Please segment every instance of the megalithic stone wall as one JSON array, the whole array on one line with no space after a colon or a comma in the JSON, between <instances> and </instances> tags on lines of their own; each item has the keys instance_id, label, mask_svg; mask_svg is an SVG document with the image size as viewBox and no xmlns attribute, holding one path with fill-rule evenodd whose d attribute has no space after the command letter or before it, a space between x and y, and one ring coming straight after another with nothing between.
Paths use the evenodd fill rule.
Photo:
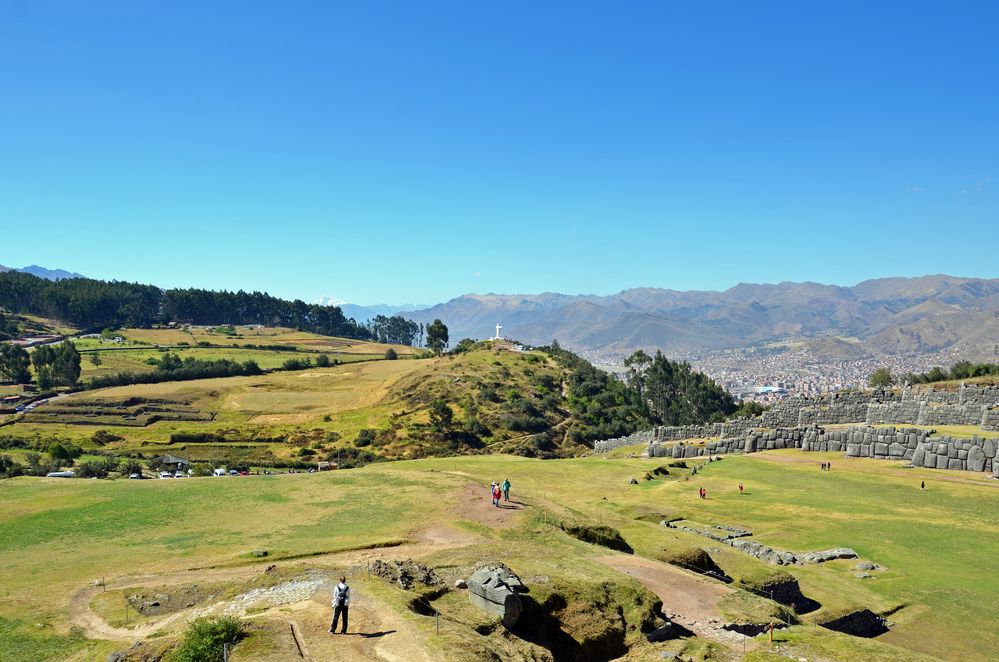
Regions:
<instances>
[{"instance_id":1,"label":"megalithic stone wall","mask_svg":"<svg viewBox=\"0 0 999 662\"><path fill-rule=\"evenodd\" d=\"M984 430L995 431L999 431L999 408L993 408L991 409L986 409L983 414L983 418L981 426Z\"/></svg>"},{"instance_id":2,"label":"megalithic stone wall","mask_svg":"<svg viewBox=\"0 0 999 662\"><path fill-rule=\"evenodd\" d=\"M957 439L947 436L934 436L934 431L903 427L874 427L879 424L939 426L948 425L974 425L988 431L999 431L999 387L962 384L956 391L943 391L930 388L915 389L907 387L899 393L876 391L865 393L850 392L819 398L794 397L783 400L759 417L731 419L722 423L682 426L662 426L621 438L596 442L594 451L598 453L627 445L645 443L650 457L689 458L720 454L790 448L812 451L846 452L847 456L880 459L911 460L914 466L992 472L999 478L999 462L994 462L999 439ZM827 432L820 425L865 423L845 430ZM710 439L706 444L681 443L692 439Z\"/></svg>"}]
</instances>

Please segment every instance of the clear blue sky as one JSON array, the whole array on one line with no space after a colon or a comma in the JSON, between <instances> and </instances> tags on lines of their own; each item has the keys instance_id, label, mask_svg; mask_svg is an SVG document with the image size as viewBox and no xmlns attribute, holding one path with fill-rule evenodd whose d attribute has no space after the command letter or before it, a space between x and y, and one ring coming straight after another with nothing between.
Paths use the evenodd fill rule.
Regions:
<instances>
[{"instance_id":1,"label":"clear blue sky","mask_svg":"<svg viewBox=\"0 0 999 662\"><path fill-rule=\"evenodd\" d=\"M743 281L813 280L848 285L870 277L935 273L999 277L999 2L448 2L61 2L0 0L0 264L62 267L92 276L182 286L258 290L309 300L325 294L358 303L436 302L467 292L611 292L637 286L719 290Z\"/></svg>"}]
</instances>

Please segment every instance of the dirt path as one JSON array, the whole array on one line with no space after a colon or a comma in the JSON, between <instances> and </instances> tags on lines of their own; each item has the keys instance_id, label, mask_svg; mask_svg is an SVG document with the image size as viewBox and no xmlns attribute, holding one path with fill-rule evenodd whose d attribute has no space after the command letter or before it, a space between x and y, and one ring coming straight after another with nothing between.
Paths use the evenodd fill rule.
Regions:
<instances>
[{"instance_id":1,"label":"dirt path","mask_svg":"<svg viewBox=\"0 0 999 662\"><path fill-rule=\"evenodd\" d=\"M408 621L376 599L362 591L357 592L352 598L349 614L350 618L347 634L329 634L331 614L329 591L319 591L310 601L296 605L291 613L283 616L290 622L301 647L304 660L324 661L329 660L376 660L386 662L421 661L429 662L420 633Z\"/></svg>"},{"instance_id":2,"label":"dirt path","mask_svg":"<svg viewBox=\"0 0 999 662\"><path fill-rule=\"evenodd\" d=\"M278 622L285 628L282 636L287 639L281 659L410 661L429 660L420 643L419 633L405 618L363 591L355 593L350 612L350 632L345 636L327 634L331 617L330 588L321 588L329 582L292 580L268 589L251 589L232 599L185 609L129 627L113 627L91 608L91 602L103 588L99 586L87 586L74 594L67 608L69 625L79 627L88 638L134 641L146 638L175 624L201 615L231 613L255 620L260 619ZM281 568L299 566L303 568L348 567L360 568L376 558L404 559L476 543L476 536L441 525L415 533L415 542L392 548L376 548L331 554L323 556L234 567L178 571L173 573L130 575L109 579L107 586L111 590L227 581L247 582L263 574L268 564ZM263 604L259 611L247 617L246 608Z\"/></svg>"},{"instance_id":3,"label":"dirt path","mask_svg":"<svg viewBox=\"0 0 999 662\"><path fill-rule=\"evenodd\" d=\"M513 498L508 502L501 501L499 507L492 505L491 498L488 485L468 484L461 492L459 504L455 508L453 512L458 517L481 523L494 528L508 528L514 525L519 514L525 509L525 505Z\"/></svg>"},{"instance_id":4,"label":"dirt path","mask_svg":"<svg viewBox=\"0 0 999 662\"><path fill-rule=\"evenodd\" d=\"M718 601L733 591L724 585L698 576L670 565L638 556L619 554L598 557L594 560L636 579L659 597L663 602L663 608L665 612L678 615L677 621L696 632L694 624L721 619L721 614L717 606Z\"/></svg>"},{"instance_id":5,"label":"dirt path","mask_svg":"<svg viewBox=\"0 0 999 662\"><path fill-rule=\"evenodd\" d=\"M871 458L849 458L843 457L838 461L852 470L867 473L903 477L916 481L920 480L937 481L968 484L992 488L999 488L999 480L987 480L966 478L956 474L961 472L946 470L932 470L937 473L929 474L921 473L913 474L911 470L894 468L898 466L890 461L878 460ZM814 465L818 473L818 460L808 457L808 453L801 453L794 455L759 452L746 456L756 459L785 464ZM868 464L868 460L877 464ZM834 473L836 464L834 461L833 466Z\"/></svg>"}]
</instances>

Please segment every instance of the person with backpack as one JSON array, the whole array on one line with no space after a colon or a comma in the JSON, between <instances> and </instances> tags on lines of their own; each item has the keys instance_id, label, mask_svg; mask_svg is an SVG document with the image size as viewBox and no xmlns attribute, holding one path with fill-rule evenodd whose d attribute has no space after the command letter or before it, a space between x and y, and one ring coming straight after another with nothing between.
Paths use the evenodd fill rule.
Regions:
<instances>
[{"instance_id":1,"label":"person with backpack","mask_svg":"<svg viewBox=\"0 0 999 662\"><path fill-rule=\"evenodd\" d=\"M348 626L348 618L350 599L350 589L346 582L345 576L341 576L338 583L333 591L332 604L334 612L332 624L328 632L335 633L341 614L343 619L341 634L345 634Z\"/></svg>"},{"instance_id":2,"label":"person with backpack","mask_svg":"<svg viewBox=\"0 0 999 662\"><path fill-rule=\"evenodd\" d=\"M509 491L511 487L511 484L508 478L505 478L501 486L504 501L509 501Z\"/></svg>"},{"instance_id":3,"label":"person with backpack","mask_svg":"<svg viewBox=\"0 0 999 662\"><path fill-rule=\"evenodd\" d=\"M492 493L492 497L493 505L497 507L500 505L501 491L499 484L493 482Z\"/></svg>"}]
</instances>

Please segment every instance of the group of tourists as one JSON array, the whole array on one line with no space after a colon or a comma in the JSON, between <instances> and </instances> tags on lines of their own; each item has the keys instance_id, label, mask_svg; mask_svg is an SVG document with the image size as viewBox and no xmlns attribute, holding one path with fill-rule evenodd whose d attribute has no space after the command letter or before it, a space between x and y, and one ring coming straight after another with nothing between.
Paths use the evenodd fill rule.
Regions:
<instances>
[{"instance_id":1,"label":"group of tourists","mask_svg":"<svg viewBox=\"0 0 999 662\"><path fill-rule=\"evenodd\" d=\"M499 507L501 497L503 501L509 501L509 493L511 486L509 479L504 479L502 483L492 482L491 487L492 504L497 507Z\"/></svg>"},{"instance_id":2,"label":"group of tourists","mask_svg":"<svg viewBox=\"0 0 999 662\"><path fill-rule=\"evenodd\" d=\"M699 497L702 499L706 499L707 491L703 486L699 488Z\"/></svg>"},{"instance_id":3,"label":"group of tourists","mask_svg":"<svg viewBox=\"0 0 999 662\"><path fill-rule=\"evenodd\" d=\"M830 471L831 469L831 462L822 462L820 466L821 470L826 471Z\"/></svg>"}]
</instances>

